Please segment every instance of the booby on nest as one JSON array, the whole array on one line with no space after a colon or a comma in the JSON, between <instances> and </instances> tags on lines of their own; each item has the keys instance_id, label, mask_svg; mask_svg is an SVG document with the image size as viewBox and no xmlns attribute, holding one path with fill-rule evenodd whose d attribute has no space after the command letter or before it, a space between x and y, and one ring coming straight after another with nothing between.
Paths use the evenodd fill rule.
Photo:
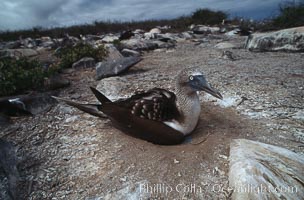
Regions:
<instances>
[{"instance_id":1,"label":"booby on nest","mask_svg":"<svg viewBox=\"0 0 304 200\"><path fill-rule=\"evenodd\" d=\"M101 104L81 104L56 97L54 97L65 102L70 105L95 116L102 117L107 116L116 128L127 134L156 144L167 145L172 145L182 143L187 135L193 131L197 125L201 110L198 91L203 91L208 93L217 98L222 99L222 95L210 86L201 72L194 68L188 68L181 71L178 75L176 79L175 93L159 88L154 88L147 91L135 94L129 98L118 100L113 102L97 90L91 87L92 91Z\"/></svg>"}]
</instances>

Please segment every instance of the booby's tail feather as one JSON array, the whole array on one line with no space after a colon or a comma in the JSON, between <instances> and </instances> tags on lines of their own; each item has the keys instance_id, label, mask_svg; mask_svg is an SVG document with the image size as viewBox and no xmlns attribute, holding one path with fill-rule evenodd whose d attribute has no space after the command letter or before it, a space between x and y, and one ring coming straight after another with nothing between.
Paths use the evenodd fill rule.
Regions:
<instances>
[{"instance_id":1,"label":"booby's tail feather","mask_svg":"<svg viewBox=\"0 0 304 200\"><path fill-rule=\"evenodd\" d=\"M84 104L78 103L65 99L58 97L52 96L52 98L54 98L59 101L62 101L69 105L74 107L80 110L95 116L103 118L107 118L107 116L102 113L99 109L102 105L98 104Z\"/></svg>"},{"instance_id":2,"label":"booby's tail feather","mask_svg":"<svg viewBox=\"0 0 304 200\"><path fill-rule=\"evenodd\" d=\"M111 102L111 100L110 100L100 92L96 89L92 87L90 87L91 91L93 92L95 96L102 104L107 102Z\"/></svg>"}]
</instances>

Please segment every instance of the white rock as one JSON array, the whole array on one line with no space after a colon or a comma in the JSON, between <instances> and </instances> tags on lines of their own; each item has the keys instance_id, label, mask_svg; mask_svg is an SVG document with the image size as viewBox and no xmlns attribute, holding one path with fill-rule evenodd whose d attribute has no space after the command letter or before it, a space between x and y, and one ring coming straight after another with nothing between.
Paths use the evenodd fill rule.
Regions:
<instances>
[{"instance_id":1,"label":"white rock","mask_svg":"<svg viewBox=\"0 0 304 200\"><path fill-rule=\"evenodd\" d=\"M121 41L122 47L125 48L135 50L153 50L157 48L158 48L158 46L157 44L152 42L148 40L140 39L131 39L127 40Z\"/></svg>"},{"instance_id":2,"label":"white rock","mask_svg":"<svg viewBox=\"0 0 304 200\"><path fill-rule=\"evenodd\" d=\"M211 27L203 25L191 25L190 27L190 31L191 30L196 34L204 34L217 33L221 30L220 29L219 27Z\"/></svg>"},{"instance_id":3,"label":"white rock","mask_svg":"<svg viewBox=\"0 0 304 200\"><path fill-rule=\"evenodd\" d=\"M149 31L150 33L159 34L161 33L161 30L158 28L154 28Z\"/></svg>"},{"instance_id":4,"label":"white rock","mask_svg":"<svg viewBox=\"0 0 304 200\"><path fill-rule=\"evenodd\" d=\"M78 61L74 63L73 62L72 68L86 68L95 67L95 62L94 58L89 57L85 57L83 58Z\"/></svg>"},{"instance_id":5,"label":"white rock","mask_svg":"<svg viewBox=\"0 0 304 200\"><path fill-rule=\"evenodd\" d=\"M37 56L38 54L38 52L32 49L8 49L0 51L0 55L2 55L12 57L18 57L16 58L25 57L30 57Z\"/></svg>"},{"instance_id":6,"label":"white rock","mask_svg":"<svg viewBox=\"0 0 304 200\"><path fill-rule=\"evenodd\" d=\"M236 139L231 142L230 151L229 187L233 190L232 199L236 200L269 199L304 199L304 159L303 155L298 154L284 148L244 139Z\"/></svg>"},{"instance_id":7,"label":"white rock","mask_svg":"<svg viewBox=\"0 0 304 200\"><path fill-rule=\"evenodd\" d=\"M78 118L78 116L74 116L67 118L65 121L65 123L68 123L76 121Z\"/></svg>"},{"instance_id":8,"label":"white rock","mask_svg":"<svg viewBox=\"0 0 304 200\"><path fill-rule=\"evenodd\" d=\"M119 40L119 37L114 35L107 35L101 40L106 43L111 43L115 41L115 40Z\"/></svg>"},{"instance_id":9,"label":"white rock","mask_svg":"<svg viewBox=\"0 0 304 200\"><path fill-rule=\"evenodd\" d=\"M230 49L235 48L237 47L233 44L228 42L222 42L217 44L216 43L215 48L222 49Z\"/></svg>"},{"instance_id":10,"label":"white rock","mask_svg":"<svg viewBox=\"0 0 304 200\"><path fill-rule=\"evenodd\" d=\"M110 61L117 60L123 58L123 56L117 49L113 44L105 44L105 47L108 53L107 58L106 57L105 61Z\"/></svg>"},{"instance_id":11,"label":"white rock","mask_svg":"<svg viewBox=\"0 0 304 200\"><path fill-rule=\"evenodd\" d=\"M249 36L246 42L246 48L253 51L292 51L296 52L297 51L304 52L304 26L300 27L288 29L285 29L278 31L266 33L261 33L253 34Z\"/></svg>"},{"instance_id":12,"label":"white rock","mask_svg":"<svg viewBox=\"0 0 304 200\"><path fill-rule=\"evenodd\" d=\"M140 56L140 53L134 50L127 49L123 49L121 53L125 56L127 57L132 56Z\"/></svg>"},{"instance_id":13,"label":"white rock","mask_svg":"<svg viewBox=\"0 0 304 200\"><path fill-rule=\"evenodd\" d=\"M126 78L122 77L111 77L107 78L101 79L96 89L98 90L111 100L114 101L118 100L119 99L127 97L126 89L127 87L131 87L131 84Z\"/></svg>"}]
</instances>

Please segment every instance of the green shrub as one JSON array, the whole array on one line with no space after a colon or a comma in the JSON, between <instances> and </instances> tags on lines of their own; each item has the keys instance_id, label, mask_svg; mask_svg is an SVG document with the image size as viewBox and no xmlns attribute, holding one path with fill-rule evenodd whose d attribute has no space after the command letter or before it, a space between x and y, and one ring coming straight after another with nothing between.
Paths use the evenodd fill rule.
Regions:
<instances>
[{"instance_id":1,"label":"green shrub","mask_svg":"<svg viewBox=\"0 0 304 200\"><path fill-rule=\"evenodd\" d=\"M287 28L292 27L303 26L304 24L304 3L297 4L295 3L287 3L285 4L280 6L280 15L277 17L273 19L273 25L280 28Z\"/></svg>"},{"instance_id":2,"label":"green shrub","mask_svg":"<svg viewBox=\"0 0 304 200\"><path fill-rule=\"evenodd\" d=\"M107 55L107 51L103 45L98 47L99 48L93 48L91 45L87 44L80 43L76 45L71 47L64 47L57 52L56 56L57 56L61 59L60 64L60 68L68 68L72 66L72 64L76 62L84 57L91 57L98 61L102 61L105 57Z\"/></svg>"},{"instance_id":3,"label":"green shrub","mask_svg":"<svg viewBox=\"0 0 304 200\"><path fill-rule=\"evenodd\" d=\"M192 17L193 23L198 24L212 25L219 24L225 19L228 17L226 13L221 11L214 11L207 9L198 9L193 13L191 19Z\"/></svg>"},{"instance_id":4,"label":"green shrub","mask_svg":"<svg viewBox=\"0 0 304 200\"><path fill-rule=\"evenodd\" d=\"M49 74L44 71L42 65L38 61L34 60L29 60L26 58L21 58L17 60L12 58L1 58L0 61L0 96L9 95L14 94L18 92L22 92L31 89L36 89L40 88L43 84L44 77L45 77Z\"/></svg>"}]
</instances>

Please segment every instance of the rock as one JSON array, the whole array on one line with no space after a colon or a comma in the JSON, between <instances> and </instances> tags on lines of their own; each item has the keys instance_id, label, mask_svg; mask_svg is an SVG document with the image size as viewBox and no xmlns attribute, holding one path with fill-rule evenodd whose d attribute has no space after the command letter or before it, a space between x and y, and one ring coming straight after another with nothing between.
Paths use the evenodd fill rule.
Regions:
<instances>
[{"instance_id":1,"label":"rock","mask_svg":"<svg viewBox=\"0 0 304 200\"><path fill-rule=\"evenodd\" d=\"M95 64L95 59L90 57L85 57L83 58L78 61L74 63L73 62L72 68L89 68L94 67L96 63Z\"/></svg>"},{"instance_id":2,"label":"rock","mask_svg":"<svg viewBox=\"0 0 304 200\"><path fill-rule=\"evenodd\" d=\"M225 33L226 36L236 36L238 33L239 29L236 29L232 30L228 32Z\"/></svg>"},{"instance_id":3,"label":"rock","mask_svg":"<svg viewBox=\"0 0 304 200\"><path fill-rule=\"evenodd\" d=\"M32 48L37 46L36 43L36 41L31 38L27 38L25 39L21 39L20 42L22 46L22 47L27 48Z\"/></svg>"},{"instance_id":4,"label":"rock","mask_svg":"<svg viewBox=\"0 0 304 200\"><path fill-rule=\"evenodd\" d=\"M284 148L258 142L242 139L236 139L231 142L230 149L230 158L229 181L230 188L234 189L232 195L232 199L239 200L264 199L304 199L304 172L303 168L304 164L304 159L303 155L298 154Z\"/></svg>"},{"instance_id":5,"label":"rock","mask_svg":"<svg viewBox=\"0 0 304 200\"><path fill-rule=\"evenodd\" d=\"M123 56L129 57L136 56L140 56L140 53L134 50L127 49L123 49L121 53L122 53Z\"/></svg>"},{"instance_id":6,"label":"rock","mask_svg":"<svg viewBox=\"0 0 304 200\"><path fill-rule=\"evenodd\" d=\"M51 48L55 47L55 43L52 41L44 41L46 42L42 42L40 46L47 48Z\"/></svg>"},{"instance_id":7,"label":"rock","mask_svg":"<svg viewBox=\"0 0 304 200\"><path fill-rule=\"evenodd\" d=\"M114 35L107 35L100 41L107 43L112 43L117 40L119 40L119 37Z\"/></svg>"},{"instance_id":8,"label":"rock","mask_svg":"<svg viewBox=\"0 0 304 200\"><path fill-rule=\"evenodd\" d=\"M117 49L113 44L105 44L105 48L107 49L108 53L107 58L104 60L108 61L117 60L123 58L123 56Z\"/></svg>"},{"instance_id":9,"label":"rock","mask_svg":"<svg viewBox=\"0 0 304 200\"><path fill-rule=\"evenodd\" d=\"M127 40L121 41L122 48L130 49L139 51L144 50L153 50L157 48L158 48L158 46L157 44L152 42L148 40L140 39L129 39L131 40Z\"/></svg>"},{"instance_id":10,"label":"rock","mask_svg":"<svg viewBox=\"0 0 304 200\"><path fill-rule=\"evenodd\" d=\"M72 46L78 43L79 41L79 39L73 36L69 36L67 33L64 38L60 41L57 42L61 42L61 46Z\"/></svg>"},{"instance_id":11,"label":"rock","mask_svg":"<svg viewBox=\"0 0 304 200\"><path fill-rule=\"evenodd\" d=\"M76 121L78 118L78 116L71 116L73 117L66 118L65 123L70 123Z\"/></svg>"},{"instance_id":12,"label":"rock","mask_svg":"<svg viewBox=\"0 0 304 200\"><path fill-rule=\"evenodd\" d=\"M226 42L222 42L217 44L216 43L215 48L222 49L227 49L232 48L230 49L235 48L237 47L234 45L234 44Z\"/></svg>"},{"instance_id":13,"label":"rock","mask_svg":"<svg viewBox=\"0 0 304 200\"><path fill-rule=\"evenodd\" d=\"M8 181L7 188L1 188L0 193L0 197L4 199L4 196L10 196L6 199L20 199L19 195L18 186L20 179L19 171L18 171L17 167L19 160L16 154L17 150L12 143L6 141L2 139L0 139L0 169L4 169L4 174L0 170L0 174L1 180L3 176L7 176L6 177ZM5 192L1 189L6 189L6 195L2 193ZM2 180L0 181L3 182Z\"/></svg>"},{"instance_id":14,"label":"rock","mask_svg":"<svg viewBox=\"0 0 304 200\"><path fill-rule=\"evenodd\" d=\"M147 40L149 40L157 38L157 33L153 33L147 32L148 33L144 33L144 38Z\"/></svg>"},{"instance_id":15,"label":"rock","mask_svg":"<svg viewBox=\"0 0 304 200\"><path fill-rule=\"evenodd\" d=\"M126 94L126 88L128 88L129 87L131 83L126 78L115 76L117 77L112 77L101 79L96 88L98 90L111 100L115 101L122 98L126 97L129 94Z\"/></svg>"},{"instance_id":16,"label":"rock","mask_svg":"<svg viewBox=\"0 0 304 200\"><path fill-rule=\"evenodd\" d=\"M226 50L224 52L223 50L221 57L224 59L231 60L235 61L233 60L236 60L236 57L233 53L233 52Z\"/></svg>"},{"instance_id":17,"label":"rock","mask_svg":"<svg viewBox=\"0 0 304 200\"><path fill-rule=\"evenodd\" d=\"M12 57L16 58L25 57L30 57L37 56L38 54L38 52L32 49L7 49L5 50L1 50L0 52L0 56L3 57Z\"/></svg>"},{"instance_id":18,"label":"rock","mask_svg":"<svg viewBox=\"0 0 304 200\"><path fill-rule=\"evenodd\" d=\"M161 48L159 49L166 48L173 48L177 45L173 42L164 42L156 40L151 42L155 43L153 44L157 44L157 48Z\"/></svg>"},{"instance_id":19,"label":"rock","mask_svg":"<svg viewBox=\"0 0 304 200\"><path fill-rule=\"evenodd\" d=\"M126 71L131 67L133 66L142 60L141 58L137 57L123 57L123 58L116 60L110 61L106 61L97 63L96 68L96 76L97 80L99 80L103 78L118 75Z\"/></svg>"},{"instance_id":20,"label":"rock","mask_svg":"<svg viewBox=\"0 0 304 200\"><path fill-rule=\"evenodd\" d=\"M158 28L154 28L150 30L149 33L160 34L161 32L162 31Z\"/></svg>"},{"instance_id":21,"label":"rock","mask_svg":"<svg viewBox=\"0 0 304 200\"><path fill-rule=\"evenodd\" d=\"M4 43L3 48L4 49L16 49L21 47L21 42L19 41L12 41Z\"/></svg>"},{"instance_id":22,"label":"rock","mask_svg":"<svg viewBox=\"0 0 304 200\"><path fill-rule=\"evenodd\" d=\"M145 33L145 31L141 29L137 29L132 32L135 34L141 34Z\"/></svg>"},{"instance_id":23,"label":"rock","mask_svg":"<svg viewBox=\"0 0 304 200\"><path fill-rule=\"evenodd\" d=\"M245 46L248 49L252 51L256 51L260 52L265 51L281 51L300 52L304 52L304 26L302 27L293 28L289 29L286 29L278 31L266 33L259 33L250 35L247 39Z\"/></svg>"},{"instance_id":24,"label":"rock","mask_svg":"<svg viewBox=\"0 0 304 200\"><path fill-rule=\"evenodd\" d=\"M191 25L190 28L191 31L193 31L193 33L198 34L208 34L219 33L220 29L219 27L212 27L201 25Z\"/></svg>"},{"instance_id":25,"label":"rock","mask_svg":"<svg viewBox=\"0 0 304 200\"><path fill-rule=\"evenodd\" d=\"M158 40L165 42L170 42L168 41L172 42L175 42L178 38L179 40L179 35L170 33L167 33L163 34L158 34L157 39L158 37Z\"/></svg>"},{"instance_id":26,"label":"rock","mask_svg":"<svg viewBox=\"0 0 304 200\"><path fill-rule=\"evenodd\" d=\"M180 38L187 39L192 39L193 37L193 35L188 32L183 32L179 34Z\"/></svg>"}]
</instances>

